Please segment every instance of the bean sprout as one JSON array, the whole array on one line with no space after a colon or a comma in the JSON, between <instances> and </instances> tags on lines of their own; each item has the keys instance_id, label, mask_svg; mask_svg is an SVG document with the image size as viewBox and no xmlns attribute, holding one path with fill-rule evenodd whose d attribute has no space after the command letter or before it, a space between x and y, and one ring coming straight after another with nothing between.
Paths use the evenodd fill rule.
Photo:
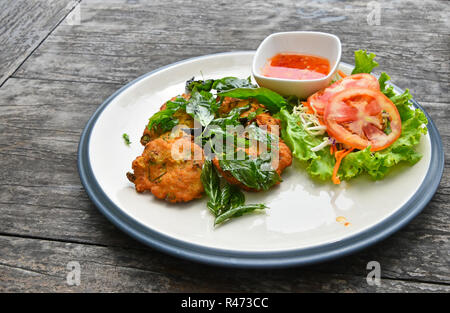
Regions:
<instances>
[{"instance_id":1,"label":"bean sprout","mask_svg":"<svg viewBox=\"0 0 450 313\"><path fill-rule=\"evenodd\" d=\"M326 137L323 137L324 141L320 144L312 148L311 147L311 151L313 151L315 152L320 150L332 144L332 140L330 138Z\"/></svg>"},{"instance_id":2,"label":"bean sprout","mask_svg":"<svg viewBox=\"0 0 450 313\"><path fill-rule=\"evenodd\" d=\"M322 135L324 134L326 130L326 126L320 124L319 120L315 114L306 113L308 109L304 106L302 105L300 101L298 101L298 105L297 106L293 108L293 114L297 115L300 119L306 132L314 136Z\"/></svg>"}]
</instances>

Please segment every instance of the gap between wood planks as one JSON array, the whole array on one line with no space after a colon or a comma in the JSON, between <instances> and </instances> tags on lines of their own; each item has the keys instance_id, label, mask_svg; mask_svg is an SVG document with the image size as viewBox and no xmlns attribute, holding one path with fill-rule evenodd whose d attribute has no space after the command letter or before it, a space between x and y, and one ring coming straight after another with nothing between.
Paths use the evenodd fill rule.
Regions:
<instances>
[{"instance_id":1,"label":"gap between wood planks","mask_svg":"<svg viewBox=\"0 0 450 313\"><path fill-rule=\"evenodd\" d=\"M122 268L137 271L147 272L158 275L169 276L176 280L182 280L184 274L178 274L162 272L144 268L124 264L120 264L105 262L98 262L94 260L84 260L85 262L97 264L101 266ZM439 287L446 289L450 284L444 281L439 282L426 280L420 280L412 278L395 278L381 275L381 280L392 282L403 282L417 284L419 289L420 286L427 287L426 285L430 285ZM307 267L296 267L285 269L297 271L299 270L304 271L310 274L331 275L335 278L343 277L342 278L364 279L364 274L360 275L353 273L341 273L321 271L320 269ZM64 278L57 275L36 270L28 267L17 265L7 264L0 261L0 265L8 268L21 270L52 277L60 278ZM117 247L109 247L111 248L115 248L126 251L133 250L140 250L140 249ZM48 240L44 238L33 238L37 240L51 242L62 242L58 240ZM276 276L269 279L277 281L277 274L275 270L272 274ZM79 245L81 243L75 242L65 241L62 243L66 243ZM109 246L95 245L89 245L94 247L96 246L100 249ZM6 235L0 234L3 237L15 237ZM21 235L20 238L29 239ZM255 269L255 273L262 270ZM383 291L383 287L380 287L379 291ZM278 271L282 274L283 268ZM180 262L187 262L184 260L180 260ZM231 271L234 269L225 269ZM212 265L210 269L214 268ZM196 266L200 266L198 263Z\"/></svg>"},{"instance_id":2,"label":"gap between wood planks","mask_svg":"<svg viewBox=\"0 0 450 313\"><path fill-rule=\"evenodd\" d=\"M53 32L67 17L67 16L71 14L75 8L79 5L82 0L75 0L74 4L70 10L58 21L54 27L50 29L50 30L40 41L36 42L34 47L32 49L28 54L24 56L23 60L16 66L16 68L11 69L10 74L5 78L3 82L0 82L0 88L12 77L29 58L41 45Z\"/></svg>"}]
</instances>

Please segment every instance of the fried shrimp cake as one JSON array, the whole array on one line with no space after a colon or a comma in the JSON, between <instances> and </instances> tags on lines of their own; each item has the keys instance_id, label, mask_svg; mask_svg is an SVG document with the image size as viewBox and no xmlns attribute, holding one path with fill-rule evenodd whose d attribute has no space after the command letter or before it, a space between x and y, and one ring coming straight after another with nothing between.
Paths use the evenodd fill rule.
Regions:
<instances>
[{"instance_id":1,"label":"fried shrimp cake","mask_svg":"<svg viewBox=\"0 0 450 313\"><path fill-rule=\"evenodd\" d=\"M259 127L261 127L265 126L267 129L267 131L277 136L279 136L279 132L281 127L281 121L267 113L261 113L256 116L256 123L257 123Z\"/></svg>"},{"instance_id":2,"label":"fried shrimp cake","mask_svg":"<svg viewBox=\"0 0 450 313\"><path fill-rule=\"evenodd\" d=\"M194 127L194 121L192 117L188 114L186 112L184 109L179 109L181 110L176 111L173 116L174 118L178 119L178 125L184 125L190 128ZM141 144L145 146L146 144L152 140L161 136L162 132L158 130L152 129L148 129L148 127L146 126L140 140ZM182 94L181 96L187 100L190 98L190 94ZM162 111L166 109L166 103L165 103L161 106L160 111ZM172 97L171 101L175 100L178 97Z\"/></svg>"},{"instance_id":3,"label":"fried shrimp cake","mask_svg":"<svg viewBox=\"0 0 450 313\"><path fill-rule=\"evenodd\" d=\"M149 142L146 146L142 155L138 157L133 161L132 166L134 173L127 173L128 178L135 186L137 192L150 191L155 197L166 200L173 203L178 202L187 202L202 196L204 189L200 178L204 161L203 150L197 145L193 143L190 136L180 137L182 138L168 139L158 138Z\"/></svg>"}]
</instances>

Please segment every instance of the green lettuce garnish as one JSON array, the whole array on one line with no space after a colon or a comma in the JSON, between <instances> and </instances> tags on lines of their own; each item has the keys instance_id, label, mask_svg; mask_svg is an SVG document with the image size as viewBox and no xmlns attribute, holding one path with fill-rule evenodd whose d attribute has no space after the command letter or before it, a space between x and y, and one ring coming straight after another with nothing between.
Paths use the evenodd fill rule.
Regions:
<instances>
[{"instance_id":1,"label":"green lettuce garnish","mask_svg":"<svg viewBox=\"0 0 450 313\"><path fill-rule=\"evenodd\" d=\"M367 53L367 50L359 50L354 52L355 60L355 66L351 74L366 73L371 73L373 69L379 65L374 59L376 55L373 53Z\"/></svg>"},{"instance_id":2,"label":"green lettuce garnish","mask_svg":"<svg viewBox=\"0 0 450 313\"><path fill-rule=\"evenodd\" d=\"M323 149L315 152L310 149L321 144L323 140L322 137L313 136L305 130L298 116L291 114L284 108L275 116L282 120L282 128L281 133L283 139L290 148L294 157L308 164L307 171L311 176L324 180L328 180L331 178L335 161L334 157L330 154L329 149Z\"/></svg>"}]
</instances>

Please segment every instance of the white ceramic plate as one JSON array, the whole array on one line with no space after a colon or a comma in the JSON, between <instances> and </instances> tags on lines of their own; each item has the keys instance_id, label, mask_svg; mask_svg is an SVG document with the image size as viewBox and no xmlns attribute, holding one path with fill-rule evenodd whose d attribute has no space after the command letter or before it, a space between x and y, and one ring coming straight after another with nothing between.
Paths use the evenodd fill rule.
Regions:
<instances>
[{"instance_id":1,"label":"white ceramic plate","mask_svg":"<svg viewBox=\"0 0 450 313\"><path fill-rule=\"evenodd\" d=\"M213 217L206 207L205 199L177 205L158 200L148 193L138 194L124 174L131 169L131 163L144 150L139 141L149 117L156 113L164 102L176 95L183 93L186 80L192 77L209 79L229 76L250 77L253 52L235 52L200 57L176 63L143 76L119 90L104 103L89 121L80 142L79 155L80 176L89 195L99 208L110 220L132 236L150 245L176 255L214 264L242 266L279 266L310 263L343 255L366 246L390 234L405 224L421 210L435 192L442 174L443 155L440 137L431 120L428 126L429 134L423 137L417 149L424 157L414 166L398 166L382 181L373 181L364 176L338 186L330 182L322 183L312 180L297 162L285 171L281 185L264 192L246 194L248 203L264 202L271 208L264 213L247 215L215 228L213 224ZM125 146L122 137L122 133L128 133L132 142L131 146ZM336 219L343 216L350 223L347 227ZM340 68L348 74L351 70L351 66L341 64Z\"/></svg>"}]
</instances>

